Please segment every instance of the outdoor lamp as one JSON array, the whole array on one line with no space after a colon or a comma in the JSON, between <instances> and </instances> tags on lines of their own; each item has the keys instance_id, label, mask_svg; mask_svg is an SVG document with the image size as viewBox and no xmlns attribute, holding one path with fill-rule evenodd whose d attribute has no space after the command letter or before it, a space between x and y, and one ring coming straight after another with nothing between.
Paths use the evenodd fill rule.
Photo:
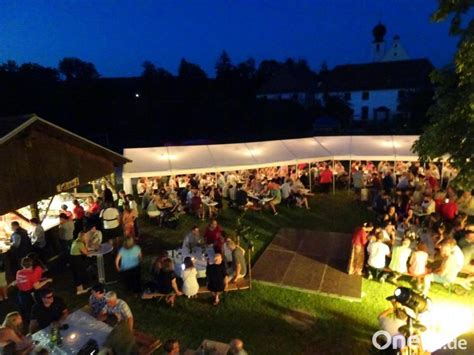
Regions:
<instances>
[{"instance_id":1,"label":"outdoor lamp","mask_svg":"<svg viewBox=\"0 0 474 355\"><path fill-rule=\"evenodd\" d=\"M395 300L404 306L405 306L411 309L416 313L422 313L426 311L431 300L429 298L425 297L411 289L406 287L398 287L394 292Z\"/></svg>"}]
</instances>

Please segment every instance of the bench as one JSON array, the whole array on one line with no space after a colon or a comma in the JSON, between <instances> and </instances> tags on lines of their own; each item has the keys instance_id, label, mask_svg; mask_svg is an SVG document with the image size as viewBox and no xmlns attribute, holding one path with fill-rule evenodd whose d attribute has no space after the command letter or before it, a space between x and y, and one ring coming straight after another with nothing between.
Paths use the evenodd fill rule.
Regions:
<instances>
[{"instance_id":1,"label":"bench","mask_svg":"<svg viewBox=\"0 0 474 355\"><path fill-rule=\"evenodd\" d=\"M242 278L244 279L240 279L235 283L229 283L227 287L224 292L228 292L239 291L249 289L251 288L251 286L249 278ZM152 299L157 298L161 299L167 297L168 295L160 293L143 293L141 298L144 300ZM198 293L199 294L206 294L211 292L207 289L207 286L200 286Z\"/></svg>"},{"instance_id":2,"label":"bench","mask_svg":"<svg viewBox=\"0 0 474 355\"><path fill-rule=\"evenodd\" d=\"M160 340L148 334L141 332L137 330L134 330L134 336L138 349L139 355L149 355L154 353L157 349L161 347L162 344Z\"/></svg>"}]
</instances>

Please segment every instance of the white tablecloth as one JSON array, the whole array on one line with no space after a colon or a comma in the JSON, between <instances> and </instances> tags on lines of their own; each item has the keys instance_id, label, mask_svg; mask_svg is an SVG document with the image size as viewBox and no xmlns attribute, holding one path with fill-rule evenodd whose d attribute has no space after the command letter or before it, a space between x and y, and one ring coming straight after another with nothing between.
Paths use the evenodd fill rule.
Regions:
<instances>
[{"instance_id":1,"label":"white tablecloth","mask_svg":"<svg viewBox=\"0 0 474 355\"><path fill-rule=\"evenodd\" d=\"M50 326L33 334L32 338L37 344L37 349L45 348L49 350L49 353L53 355L76 354L91 338L96 340L99 345L99 347L103 345L112 328L106 324L95 319L95 318L81 310L77 310L68 316L64 324L68 324L69 329L60 331L64 343L60 346L55 346L51 349L50 338Z\"/></svg>"},{"instance_id":2,"label":"white tablecloth","mask_svg":"<svg viewBox=\"0 0 474 355\"><path fill-rule=\"evenodd\" d=\"M174 269L177 276L182 277L184 257L188 256L194 258L193 262L198 274L197 277L200 278L205 278L206 276L207 258L209 258L211 264L212 263L215 255L214 249L211 247L204 248L196 247L192 254L185 250L180 248L175 250L168 250L168 255L173 261L174 265Z\"/></svg>"}]
</instances>

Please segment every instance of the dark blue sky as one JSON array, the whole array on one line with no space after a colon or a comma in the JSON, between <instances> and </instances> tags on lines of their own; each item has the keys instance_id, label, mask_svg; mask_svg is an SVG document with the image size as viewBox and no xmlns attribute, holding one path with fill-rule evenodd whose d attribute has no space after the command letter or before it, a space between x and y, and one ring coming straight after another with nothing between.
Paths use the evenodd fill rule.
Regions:
<instances>
[{"instance_id":1,"label":"dark blue sky","mask_svg":"<svg viewBox=\"0 0 474 355\"><path fill-rule=\"evenodd\" d=\"M235 63L252 56L258 61L269 58L282 60L288 57L304 58L317 70L324 59L331 67L338 64L365 62L371 59L372 28L380 19L388 28L386 39L391 40L394 34L401 35L401 41L411 58L428 57L438 67L450 61L455 50L456 39L448 37L448 24L431 24L428 18L436 7L436 0L197 0L27 0L5 0L0 2L0 62L11 59L21 63L29 61L54 67L63 56L74 56L94 63L102 76L130 76L140 74L142 61L149 60L175 73L181 58L197 63L213 76L215 61L222 50L226 49Z\"/></svg>"}]
</instances>

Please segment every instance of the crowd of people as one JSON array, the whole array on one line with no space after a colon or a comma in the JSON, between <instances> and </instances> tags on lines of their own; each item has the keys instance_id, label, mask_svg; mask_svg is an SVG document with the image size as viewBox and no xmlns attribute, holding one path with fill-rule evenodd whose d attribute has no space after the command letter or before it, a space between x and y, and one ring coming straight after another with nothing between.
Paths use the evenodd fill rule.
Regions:
<instances>
[{"instance_id":1,"label":"crowd of people","mask_svg":"<svg viewBox=\"0 0 474 355\"><path fill-rule=\"evenodd\" d=\"M364 164L353 166L354 187L357 199L365 203L378 214L376 226L369 222L355 229L352 240L352 252L348 270L350 274L362 275L365 268L368 278L384 282L388 279L395 284L403 274L412 277L416 287L426 295L429 291L432 281L449 287L455 283L469 290L473 279L474 225L468 223L468 215L473 215L474 200L472 191L456 191L448 185L442 190L439 168L433 163L426 169L422 169L419 163L410 163L396 176L391 169L370 174L363 172L372 170ZM456 279L460 273L468 274L466 279ZM362 189L366 189L366 197L361 193Z\"/></svg>"},{"instance_id":2,"label":"crowd of people","mask_svg":"<svg viewBox=\"0 0 474 355\"><path fill-rule=\"evenodd\" d=\"M100 196L90 197L84 202L75 199L71 212L65 204L59 214L59 237L56 247L61 265L67 265L71 271L78 296L91 292L89 306L92 314L99 320L121 322L131 331L134 326L134 319L129 306L112 291L106 291L103 285L94 283L95 264L90 257L105 243L113 245L114 265L126 289L132 294L155 293L163 295L170 306L174 306L177 297L195 298L201 288L193 254L197 248L211 248L214 254L208 258L205 272L207 289L212 295L212 304L218 305L226 288L247 275L246 251L227 235L216 219L223 208L234 208L243 211L255 211L267 209L277 216L281 204L309 209L308 198L317 190L326 194L336 182L353 185L355 199L377 213L377 227L368 222L356 229L352 241L353 246L348 272L360 276L366 271L367 278L396 283L404 274L412 277L416 287L427 294L432 282L452 285L460 273L465 272L469 275L461 285L469 289L473 271L474 225L467 224L467 217L474 215L474 197L471 191L456 191L448 185L456 172L446 164L441 172L435 163L423 168L418 162L390 164L384 161L377 165L367 162L353 162L347 172L341 163L329 164L321 162L312 166L282 167L211 174L188 175L139 180L136 187L138 199L120 190L115 197L110 189L104 188ZM16 221L12 222L11 248L8 259L0 255L0 301L8 298L8 285L17 287L16 300L19 312L10 313L0 329L0 342L11 341L20 353L31 346L21 329L26 325L32 332L64 319L68 314L68 309L62 300L54 295L51 278L47 276L45 263L53 249L38 219L30 220L31 229L27 231ZM187 213L199 220L208 219L209 223L203 232L196 224L183 238L182 249L184 256L181 271L167 251L157 256L152 264L148 281L142 282L143 257L138 224L139 204L144 214L157 219L158 225L173 227L180 214ZM7 261L14 278L14 283L8 283L5 273ZM170 341L168 353L172 354L177 345Z\"/></svg>"},{"instance_id":3,"label":"crowd of people","mask_svg":"<svg viewBox=\"0 0 474 355\"><path fill-rule=\"evenodd\" d=\"M270 210L274 215L278 215L277 206L283 203L289 206L293 205L310 209L307 197L313 194L309 191L310 184L307 166L302 166L300 170L296 169L290 170L286 167L239 171L211 174L203 174L163 177L150 179L144 178L139 179L136 186L137 192L142 201L142 209L147 211L150 216L156 216L161 224L174 214L185 213L195 215L202 220L215 218L224 206L223 200L227 200L230 207L245 210L260 210L266 208Z\"/></svg>"}]
</instances>

